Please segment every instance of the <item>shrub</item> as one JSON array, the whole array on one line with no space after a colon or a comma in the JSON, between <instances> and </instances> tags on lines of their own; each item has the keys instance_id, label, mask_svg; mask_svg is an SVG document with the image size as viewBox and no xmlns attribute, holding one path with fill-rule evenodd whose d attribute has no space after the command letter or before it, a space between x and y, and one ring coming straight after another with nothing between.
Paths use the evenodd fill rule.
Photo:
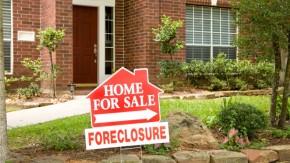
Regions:
<instances>
[{"instance_id":1,"label":"shrub","mask_svg":"<svg viewBox=\"0 0 290 163\"><path fill-rule=\"evenodd\" d=\"M29 99L36 96L39 96L41 92L40 93L40 89L38 85L34 83L31 83L28 87L22 88L18 88L16 92L17 92L18 97L21 98Z\"/></svg>"},{"instance_id":2,"label":"shrub","mask_svg":"<svg viewBox=\"0 0 290 163\"><path fill-rule=\"evenodd\" d=\"M166 81L174 80L186 82L190 82L193 86L202 87L207 86L208 89L213 90L225 90L229 89L234 90L244 90L250 88L258 88L256 89L266 88L271 86L272 78L274 71L272 63L266 62L252 63L246 60L239 61L228 59L225 54L221 53L211 62L209 62L194 60L188 63L166 62L161 62L160 66L161 68L160 75L161 79L166 79ZM172 78L169 74L171 74Z\"/></svg>"},{"instance_id":3,"label":"shrub","mask_svg":"<svg viewBox=\"0 0 290 163\"><path fill-rule=\"evenodd\" d=\"M223 90L227 89L227 84L226 82L215 77L212 77L210 80L210 85L209 89L214 91L219 90Z\"/></svg>"},{"instance_id":4,"label":"shrub","mask_svg":"<svg viewBox=\"0 0 290 163\"><path fill-rule=\"evenodd\" d=\"M261 111L259 110L255 107L251 105L243 103L230 103L226 104L226 101L223 107L222 107L220 112L218 115L218 123L224 133L227 133L230 129L234 128L237 129L242 136L253 136L255 130L261 129L265 128L267 124L267 120L265 114Z\"/></svg>"}]
</instances>

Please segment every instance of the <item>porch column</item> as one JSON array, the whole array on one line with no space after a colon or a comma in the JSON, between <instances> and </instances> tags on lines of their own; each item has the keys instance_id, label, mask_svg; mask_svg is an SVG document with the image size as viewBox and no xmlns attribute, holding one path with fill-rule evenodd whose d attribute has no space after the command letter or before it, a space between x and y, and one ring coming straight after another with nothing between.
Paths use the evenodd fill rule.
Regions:
<instances>
[{"instance_id":1,"label":"porch column","mask_svg":"<svg viewBox=\"0 0 290 163\"><path fill-rule=\"evenodd\" d=\"M65 36L63 41L57 49L55 54L53 54L53 59L56 64L60 69L60 71L58 74L56 82L57 88L61 90L65 90L67 86L73 79L73 57L72 53L73 45L72 28L73 24L72 23L72 0L41 0L40 2L41 10L40 15L41 13L41 29L44 29L48 27L51 27L59 29L65 29ZM49 73L50 67L49 57L48 51L42 49L40 56L41 59L44 64L44 69ZM48 92L50 87L50 80L46 81L41 81L41 87L44 92Z\"/></svg>"},{"instance_id":2,"label":"porch column","mask_svg":"<svg viewBox=\"0 0 290 163\"><path fill-rule=\"evenodd\" d=\"M106 77L105 74L105 6L103 5L101 5L97 8L99 8L99 27L98 36L99 36L98 40L99 44L98 67L98 84L102 83L102 81L104 81Z\"/></svg>"}]
</instances>

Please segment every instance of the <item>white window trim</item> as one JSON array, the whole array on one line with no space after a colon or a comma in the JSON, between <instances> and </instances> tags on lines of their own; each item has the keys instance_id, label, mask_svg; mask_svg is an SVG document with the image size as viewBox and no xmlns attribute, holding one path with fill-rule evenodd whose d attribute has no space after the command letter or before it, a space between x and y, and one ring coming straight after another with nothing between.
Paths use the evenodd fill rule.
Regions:
<instances>
[{"instance_id":1,"label":"white window trim","mask_svg":"<svg viewBox=\"0 0 290 163\"><path fill-rule=\"evenodd\" d=\"M210 44L203 44L205 43L200 44L194 43L194 41L193 39L193 43L186 43L186 46L199 46L210 47L210 61L213 61L214 57L213 50L214 47L234 47L236 46L230 45L222 45L221 36L220 39L220 45L217 45L213 43L213 34L216 33L221 34L226 32L219 31L221 32L213 32L213 6L210 6L211 17L210 20L211 24L210 25L211 29L210 30L211 37ZM194 36L194 32L197 32L194 29L194 20L195 22L194 14L194 10L196 6L194 4L193 6L189 6L192 7L192 11L193 11L192 15L193 25L193 38ZM226 33L229 34L235 34L237 38L238 36L238 32L239 34L238 27L236 27L236 33L232 33L229 31ZM236 60L238 60L238 48L236 47ZM201 30L197 31L198 32L204 33L203 28L203 24L202 22L202 26ZM203 11L204 7L202 5L202 16L201 20L203 21ZM228 23L230 23L230 17L228 17ZM222 19L219 22L221 27L221 25ZM220 16L221 18L221 12L219 12ZM230 26L229 25L229 29L227 30L230 30ZM217 7L220 9L221 9L221 7ZM203 41L203 36L202 38L202 43ZM227 11L230 13L230 10Z\"/></svg>"},{"instance_id":2,"label":"white window trim","mask_svg":"<svg viewBox=\"0 0 290 163\"><path fill-rule=\"evenodd\" d=\"M13 46L14 44L13 35L14 31L12 30L14 30L13 25L13 0L11 0L11 36L10 40L11 38L10 43L10 56L11 54L10 59L10 72L5 71L5 75L13 75L14 71L14 50ZM4 38L3 40L5 40Z\"/></svg>"},{"instance_id":3,"label":"white window trim","mask_svg":"<svg viewBox=\"0 0 290 163\"><path fill-rule=\"evenodd\" d=\"M114 9L114 20L113 18L114 24L114 34L115 32L115 0L73 0L73 5L79 6L83 6L98 7L98 46L99 44L98 53L98 83L101 83L107 79L110 75L106 75L105 72L105 7L113 7ZM114 45L114 49L113 54L114 62L113 66L115 69L115 34L113 37Z\"/></svg>"}]
</instances>

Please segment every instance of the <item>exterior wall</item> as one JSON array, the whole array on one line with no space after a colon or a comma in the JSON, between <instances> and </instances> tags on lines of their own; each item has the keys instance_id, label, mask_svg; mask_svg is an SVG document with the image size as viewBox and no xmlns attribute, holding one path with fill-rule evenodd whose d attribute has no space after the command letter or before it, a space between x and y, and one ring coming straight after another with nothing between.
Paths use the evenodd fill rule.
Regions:
<instances>
[{"instance_id":1,"label":"exterior wall","mask_svg":"<svg viewBox=\"0 0 290 163\"><path fill-rule=\"evenodd\" d=\"M124 11L125 13L124 5L124 1L127 1L125 0L116 0L115 7L115 69L125 66L124 41L124 27L125 29L124 22Z\"/></svg>"},{"instance_id":2,"label":"exterior wall","mask_svg":"<svg viewBox=\"0 0 290 163\"><path fill-rule=\"evenodd\" d=\"M25 58L33 58L35 59L39 57L39 52L40 51L36 50L37 46L37 41L33 42L19 41L17 41L17 32L20 31L33 31L36 33L40 26L40 1L38 0L12 0L13 4L12 8L13 14L13 51L12 49L13 54L12 55L14 59L13 62L13 75L16 76L25 75L29 74L29 71L28 71L22 66L20 62Z\"/></svg>"},{"instance_id":3,"label":"exterior wall","mask_svg":"<svg viewBox=\"0 0 290 163\"><path fill-rule=\"evenodd\" d=\"M62 44L57 48L56 55L56 64L60 67L61 71L57 79L57 87L65 89L69 83L73 82L73 11L72 0L56 0L56 28L65 30L65 36Z\"/></svg>"},{"instance_id":4,"label":"exterior wall","mask_svg":"<svg viewBox=\"0 0 290 163\"><path fill-rule=\"evenodd\" d=\"M178 1L174 0L115 0L115 65L116 69L124 66L130 69L145 67L149 68L150 77L152 82L158 82L157 77L159 70L158 62L162 60L168 60L170 57L160 53L159 45L153 40L152 28L160 25L160 16L165 15L171 16L174 19L179 19L184 21L185 17L185 8L187 4L192 5L211 5L211 0L182 0ZM57 86L64 89L73 79L73 43L72 0L13 0L13 36L14 58L14 75L18 75L27 74L27 71L21 66L20 62L23 58L28 57L36 58L40 57L45 65L45 69L49 71L49 63L48 52L44 50L40 53L36 50L37 42L29 42L17 41L17 30L36 31L40 28L51 27L61 28L65 29L66 35L63 42L59 47L53 57L54 61L60 66L61 72L58 77L57 82ZM175 55L174 59L184 61L185 59L185 51L184 49ZM229 7L228 0L218 0L217 6L225 7ZM185 41L185 26L178 33L178 38ZM43 82L43 87L48 88L48 83Z\"/></svg>"},{"instance_id":5,"label":"exterior wall","mask_svg":"<svg viewBox=\"0 0 290 163\"><path fill-rule=\"evenodd\" d=\"M161 54L159 47L157 43L153 41L152 29L160 24L160 17L163 15L171 16L174 20L175 19L185 20L185 15L186 5L211 5L211 0L182 0L178 1L174 0L126 0L124 6L124 38L125 42L124 44L125 64L124 64L127 68L132 69L142 67L147 67L149 70L151 81L158 82L157 76L159 72L159 67L158 63L162 60L169 60L169 56L164 55L166 54ZM174 60L178 60L185 61L185 49L183 49L174 56ZM217 0L217 6L222 7L229 7L228 0ZM185 41L185 26L178 33L178 38Z\"/></svg>"}]
</instances>

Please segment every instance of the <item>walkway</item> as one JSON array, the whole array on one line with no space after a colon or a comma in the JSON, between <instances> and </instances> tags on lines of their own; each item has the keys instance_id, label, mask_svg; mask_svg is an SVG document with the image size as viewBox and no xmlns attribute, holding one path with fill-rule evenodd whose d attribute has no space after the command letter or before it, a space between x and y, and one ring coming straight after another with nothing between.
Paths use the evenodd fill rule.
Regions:
<instances>
[{"instance_id":1,"label":"walkway","mask_svg":"<svg viewBox=\"0 0 290 163\"><path fill-rule=\"evenodd\" d=\"M76 96L75 99L64 103L59 103L59 104L41 107L34 108L11 112L7 113L7 119L8 129L13 128L30 125L41 123L57 119L88 113L90 112L90 108L89 99L86 99L85 96Z\"/></svg>"}]
</instances>

